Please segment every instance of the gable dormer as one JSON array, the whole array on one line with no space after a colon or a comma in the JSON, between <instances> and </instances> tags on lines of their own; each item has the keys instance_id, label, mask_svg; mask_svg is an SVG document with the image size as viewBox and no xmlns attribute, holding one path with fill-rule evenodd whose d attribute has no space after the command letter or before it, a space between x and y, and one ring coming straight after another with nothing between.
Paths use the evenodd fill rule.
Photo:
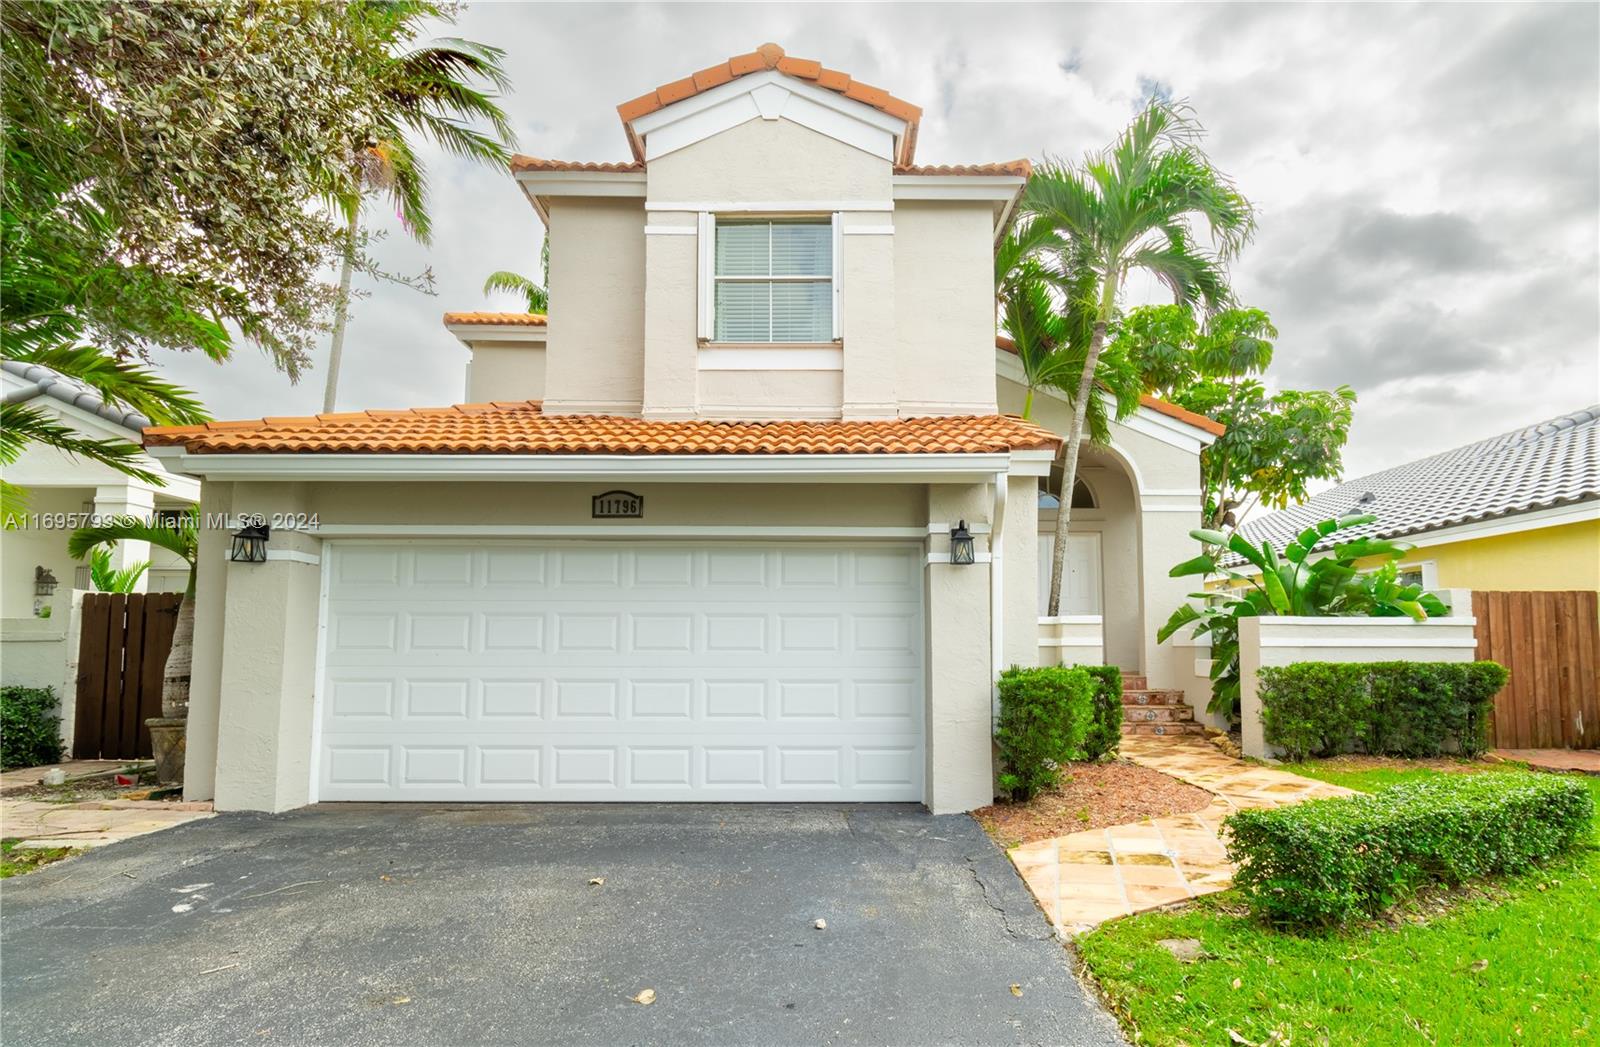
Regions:
<instances>
[{"instance_id":1,"label":"gable dormer","mask_svg":"<svg viewBox=\"0 0 1600 1047\"><path fill-rule=\"evenodd\" d=\"M992 249L1027 176L1026 164L924 169L913 165L921 109L882 90L770 44L655 89L618 107L633 160L599 165L518 158L513 171L550 232L551 304L543 388L547 413L637 414L660 419L713 418L868 419L937 414L980 414L994 411Z\"/></svg>"}]
</instances>

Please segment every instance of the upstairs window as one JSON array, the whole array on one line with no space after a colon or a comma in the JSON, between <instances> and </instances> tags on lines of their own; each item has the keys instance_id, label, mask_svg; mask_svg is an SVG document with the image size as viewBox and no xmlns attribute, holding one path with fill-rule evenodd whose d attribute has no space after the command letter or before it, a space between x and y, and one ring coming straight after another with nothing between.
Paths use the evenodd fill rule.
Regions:
<instances>
[{"instance_id":1,"label":"upstairs window","mask_svg":"<svg viewBox=\"0 0 1600 1047\"><path fill-rule=\"evenodd\" d=\"M716 219L713 270L713 341L733 343L823 343L835 338L834 225L831 217L810 218Z\"/></svg>"}]
</instances>

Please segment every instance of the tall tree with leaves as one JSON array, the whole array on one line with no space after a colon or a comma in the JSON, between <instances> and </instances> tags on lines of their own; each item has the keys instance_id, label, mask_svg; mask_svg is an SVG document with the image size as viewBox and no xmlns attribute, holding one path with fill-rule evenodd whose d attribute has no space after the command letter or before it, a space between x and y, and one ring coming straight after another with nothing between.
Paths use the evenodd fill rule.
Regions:
<instances>
[{"instance_id":1,"label":"tall tree with leaves","mask_svg":"<svg viewBox=\"0 0 1600 1047\"><path fill-rule=\"evenodd\" d=\"M1186 106L1157 100L1143 110L1108 149L1087 155L1078 166L1052 160L1032 176L1023 197L1023 215L1054 230L1070 256L1089 268L1096 278L1095 312L1090 338L1072 398L1073 418L1063 446L1063 491L1071 491L1097 369L1128 275L1140 269L1163 281L1180 305L1216 312L1230 301L1225 264L1254 233L1253 207L1201 150L1202 129ZM1064 497L1057 521L1047 614L1059 614L1066 544L1070 520L1070 500ZM1202 223L1214 249L1201 248L1197 241L1195 226Z\"/></svg>"},{"instance_id":2,"label":"tall tree with leaves","mask_svg":"<svg viewBox=\"0 0 1600 1047\"><path fill-rule=\"evenodd\" d=\"M1232 307L1208 318L1202 328L1189 310L1176 306L1144 306L1133 309L1117 323L1110 348L1123 352L1142 375L1147 389L1178 405L1222 422L1227 431L1201 453L1202 484L1206 499L1205 527L1215 530L1233 526L1258 504L1278 509L1307 498L1309 481L1336 478L1342 473L1342 450L1348 438L1356 395L1347 385L1333 390L1283 390L1270 394L1260 378L1271 364L1277 330L1264 310Z\"/></svg>"},{"instance_id":3,"label":"tall tree with leaves","mask_svg":"<svg viewBox=\"0 0 1600 1047\"><path fill-rule=\"evenodd\" d=\"M483 84L497 91L510 85L501 65L503 49L453 37L416 43L427 20L450 16L453 10L439 3L410 0L359 0L348 5L356 31L369 34L380 46L368 49L373 65L365 72L377 89L375 102L364 124L350 128L349 161L332 194L345 222L346 235L334 316L323 410L334 411L360 234L361 207L371 195L387 195L409 233L424 245L432 239L425 166L416 153L413 138L429 140L451 155L503 169L509 161L508 143L514 138L510 123L490 93L476 85ZM474 128L475 121L489 125L493 134Z\"/></svg>"}]
</instances>

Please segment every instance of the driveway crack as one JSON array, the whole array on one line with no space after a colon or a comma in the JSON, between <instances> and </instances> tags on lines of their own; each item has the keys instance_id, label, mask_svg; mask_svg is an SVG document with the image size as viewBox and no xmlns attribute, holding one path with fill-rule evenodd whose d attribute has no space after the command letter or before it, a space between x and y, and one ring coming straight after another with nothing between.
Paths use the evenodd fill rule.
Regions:
<instances>
[{"instance_id":1,"label":"driveway crack","mask_svg":"<svg viewBox=\"0 0 1600 1047\"><path fill-rule=\"evenodd\" d=\"M979 889L984 903L1000 917L1001 924L1006 934L1015 940L1045 941L1054 940L1054 933L1047 929L1042 933L1024 933L1012 925L1011 914L1007 908L992 897L990 885L979 870L978 863L980 859L976 856L966 855L967 867Z\"/></svg>"}]
</instances>

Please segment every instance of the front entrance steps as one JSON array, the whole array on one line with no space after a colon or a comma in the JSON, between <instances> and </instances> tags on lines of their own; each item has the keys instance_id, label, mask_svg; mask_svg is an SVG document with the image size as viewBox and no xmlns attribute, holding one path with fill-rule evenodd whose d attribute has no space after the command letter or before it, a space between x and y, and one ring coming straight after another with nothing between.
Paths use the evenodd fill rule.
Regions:
<instances>
[{"instance_id":1,"label":"front entrance steps","mask_svg":"<svg viewBox=\"0 0 1600 1047\"><path fill-rule=\"evenodd\" d=\"M1193 709L1189 706L1181 689L1151 689L1145 676L1125 673L1123 677L1123 723L1120 732L1125 736L1144 735L1163 736L1186 735L1204 735L1204 727L1194 719Z\"/></svg>"}]
</instances>

